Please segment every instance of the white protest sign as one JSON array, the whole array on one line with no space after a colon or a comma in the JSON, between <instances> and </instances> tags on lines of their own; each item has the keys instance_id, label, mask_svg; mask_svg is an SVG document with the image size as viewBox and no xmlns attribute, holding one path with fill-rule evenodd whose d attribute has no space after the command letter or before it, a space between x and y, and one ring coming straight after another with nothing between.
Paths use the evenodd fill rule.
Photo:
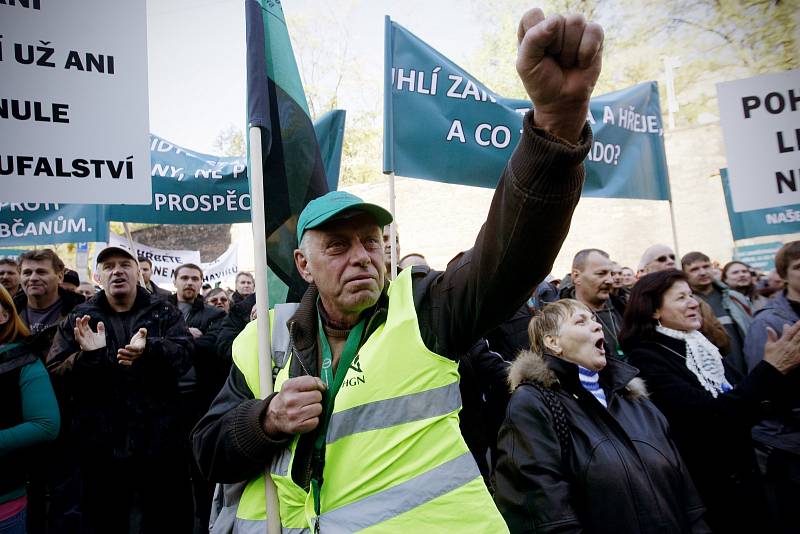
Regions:
<instances>
[{"instance_id":1,"label":"white protest sign","mask_svg":"<svg viewBox=\"0 0 800 534\"><path fill-rule=\"evenodd\" d=\"M190 263L200 265L200 255L199 251L176 250L167 250L148 246L134 241L133 244L136 249L134 255L138 257L145 257L151 260L152 266L152 275L151 279L159 285L173 286L173 270L183 264ZM127 239L110 232L108 245L130 250Z\"/></svg>"},{"instance_id":2,"label":"white protest sign","mask_svg":"<svg viewBox=\"0 0 800 534\"><path fill-rule=\"evenodd\" d=\"M0 199L6 202L53 202L91 204L151 204L151 183L149 149L148 78L145 0L114 2L103 0L59 1L19 0L14 2L0 1L0 173L3 185Z\"/></svg>"},{"instance_id":3,"label":"white protest sign","mask_svg":"<svg viewBox=\"0 0 800 534\"><path fill-rule=\"evenodd\" d=\"M238 244L232 244L226 251L215 260L209 263L200 264L203 270L203 283L208 283L213 285L224 280L234 280L238 270Z\"/></svg>"},{"instance_id":4,"label":"white protest sign","mask_svg":"<svg viewBox=\"0 0 800 534\"><path fill-rule=\"evenodd\" d=\"M735 212L777 207L800 203L800 69L783 72L717 84L717 91L721 122L727 155L729 183Z\"/></svg>"}]
</instances>

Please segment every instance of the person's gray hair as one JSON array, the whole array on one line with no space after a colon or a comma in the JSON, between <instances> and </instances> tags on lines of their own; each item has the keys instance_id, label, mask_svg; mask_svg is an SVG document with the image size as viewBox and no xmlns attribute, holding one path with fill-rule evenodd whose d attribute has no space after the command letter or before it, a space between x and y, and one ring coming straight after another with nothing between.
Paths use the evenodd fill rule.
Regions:
<instances>
[{"instance_id":1,"label":"person's gray hair","mask_svg":"<svg viewBox=\"0 0 800 534\"><path fill-rule=\"evenodd\" d=\"M309 252L308 247L309 249L308 237L309 233L305 232L302 237L300 243L298 244L298 248L303 254L303 255L307 257Z\"/></svg>"},{"instance_id":2,"label":"person's gray hair","mask_svg":"<svg viewBox=\"0 0 800 534\"><path fill-rule=\"evenodd\" d=\"M594 248L590 248L588 249L584 249L579 251L575 256L572 263L572 269L582 272L584 270L586 262L590 254L596 253L602 256L607 259L611 259L608 253L602 250Z\"/></svg>"}]
</instances>

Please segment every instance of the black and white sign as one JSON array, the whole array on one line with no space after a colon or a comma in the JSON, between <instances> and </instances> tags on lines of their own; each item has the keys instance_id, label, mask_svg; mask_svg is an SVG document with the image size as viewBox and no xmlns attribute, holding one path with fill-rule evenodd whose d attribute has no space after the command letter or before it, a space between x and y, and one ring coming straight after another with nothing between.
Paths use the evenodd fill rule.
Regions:
<instances>
[{"instance_id":1,"label":"black and white sign","mask_svg":"<svg viewBox=\"0 0 800 534\"><path fill-rule=\"evenodd\" d=\"M146 24L146 0L115 2L100 0L57 1L53 0L19 0L0 3L0 160L1 200L7 202L55 202L89 204L149 204L151 200L149 145Z\"/></svg>"},{"instance_id":2,"label":"black and white sign","mask_svg":"<svg viewBox=\"0 0 800 534\"><path fill-rule=\"evenodd\" d=\"M735 212L770 208L800 203L800 69L717 84L717 90L721 122L727 155L729 182Z\"/></svg>"},{"instance_id":3,"label":"black and white sign","mask_svg":"<svg viewBox=\"0 0 800 534\"><path fill-rule=\"evenodd\" d=\"M200 251L174 250L161 249L139 243L134 241L133 245L135 248L134 255L138 257L145 257L151 260L152 266L152 279L159 285L172 286L174 270L182 264L192 263L200 266ZM131 251L128 240L116 234L110 232L108 245L122 248ZM104 247L98 247L97 249L98 253Z\"/></svg>"}]
</instances>

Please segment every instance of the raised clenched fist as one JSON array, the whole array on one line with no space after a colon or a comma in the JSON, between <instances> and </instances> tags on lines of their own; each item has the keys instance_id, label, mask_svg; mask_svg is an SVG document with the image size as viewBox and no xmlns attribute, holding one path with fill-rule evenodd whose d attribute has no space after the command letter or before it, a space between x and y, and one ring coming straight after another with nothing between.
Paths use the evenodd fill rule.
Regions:
<instances>
[{"instance_id":1,"label":"raised clenched fist","mask_svg":"<svg viewBox=\"0 0 800 534\"><path fill-rule=\"evenodd\" d=\"M599 24L586 21L582 14L565 15L555 14L545 17L541 9L535 7L524 14L517 29L519 46L516 68L534 107L534 121L536 125L570 142L578 142L588 112L589 100L601 70L602 59L603 29Z\"/></svg>"}]
</instances>

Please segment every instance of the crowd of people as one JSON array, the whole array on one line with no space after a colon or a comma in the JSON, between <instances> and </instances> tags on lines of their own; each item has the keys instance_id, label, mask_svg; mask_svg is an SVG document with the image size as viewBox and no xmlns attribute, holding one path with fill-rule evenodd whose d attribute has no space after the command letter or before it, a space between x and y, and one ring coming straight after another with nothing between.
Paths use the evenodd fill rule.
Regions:
<instances>
[{"instance_id":1,"label":"crowd of people","mask_svg":"<svg viewBox=\"0 0 800 534\"><path fill-rule=\"evenodd\" d=\"M761 280L746 263L734 261L717 271L707 254L692 251L680 258L665 244L647 248L636 270L616 263L600 248L576 251L570 273L558 280L549 272L564 240L583 185L583 164L593 140L586 118L590 94L600 72L603 30L579 15L546 17L536 8L526 13L519 24L517 70L535 109L525 116L521 138L499 181L487 219L472 248L457 255L442 272L431 269L419 253L401 257L399 274L391 276L391 213L346 192L334 191L308 202L297 220L296 269L309 286L299 303L279 304L270 311L272 368L260 371L254 276L239 272L233 291L203 286L202 267L187 263L174 269L174 294L153 283L150 262L116 246L102 249L95 258L99 289L81 282L51 249L37 249L0 263L0 533L263 532L276 520L284 533L337 532L795 532L791 509L798 495L800 323L800 240L787 243L775 256L775 271ZM264 391L263 371L272 374L275 392ZM268 482L277 496L277 508L265 497Z\"/></svg>"}]
</instances>

